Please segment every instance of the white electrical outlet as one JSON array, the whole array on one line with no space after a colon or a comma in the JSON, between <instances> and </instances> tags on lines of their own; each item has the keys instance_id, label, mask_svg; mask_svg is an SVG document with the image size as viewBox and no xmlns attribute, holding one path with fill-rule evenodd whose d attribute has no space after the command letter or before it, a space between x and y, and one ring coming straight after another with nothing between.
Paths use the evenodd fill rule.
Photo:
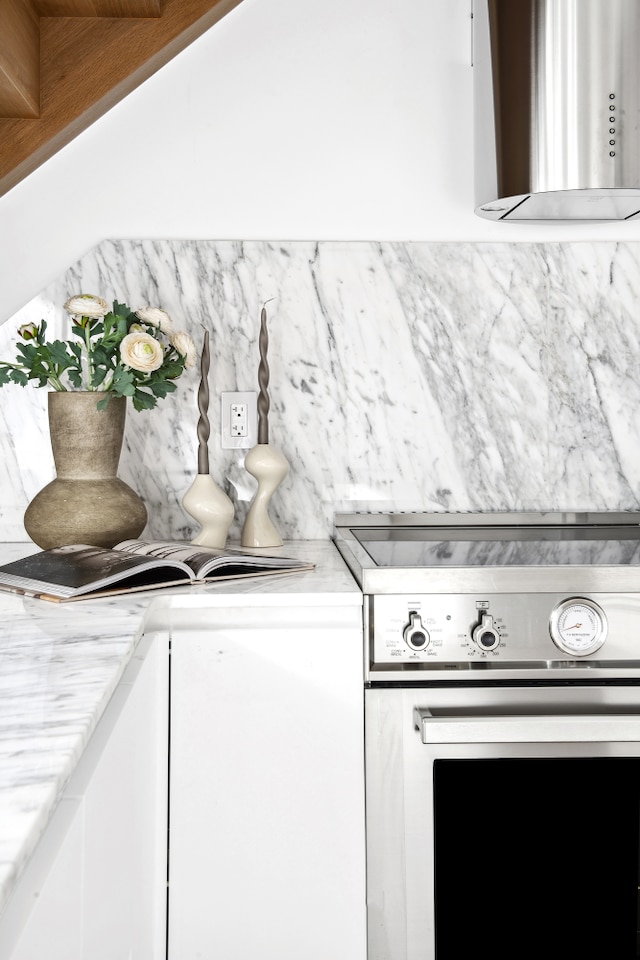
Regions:
<instances>
[{"instance_id":1,"label":"white electrical outlet","mask_svg":"<svg viewBox=\"0 0 640 960\"><path fill-rule=\"evenodd\" d=\"M248 404L244 403L234 403L231 406L230 418L231 416L231 436L235 438L246 438L248 433Z\"/></svg>"},{"instance_id":2,"label":"white electrical outlet","mask_svg":"<svg viewBox=\"0 0 640 960\"><path fill-rule=\"evenodd\" d=\"M221 448L226 449L241 449L253 447L257 441L257 392L222 392L221 397Z\"/></svg>"}]
</instances>

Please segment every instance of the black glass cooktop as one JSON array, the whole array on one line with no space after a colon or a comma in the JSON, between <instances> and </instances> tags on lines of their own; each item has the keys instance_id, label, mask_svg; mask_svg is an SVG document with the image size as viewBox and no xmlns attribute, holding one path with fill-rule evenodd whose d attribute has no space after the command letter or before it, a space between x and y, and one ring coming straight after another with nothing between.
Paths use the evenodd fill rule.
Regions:
<instances>
[{"instance_id":1,"label":"black glass cooktop","mask_svg":"<svg viewBox=\"0 0 640 960\"><path fill-rule=\"evenodd\" d=\"M392 568L427 567L489 567L594 565L605 566L640 566L640 528L615 526L595 528L555 527L528 529L503 528L452 529L417 527L391 528L351 528L351 532L377 567Z\"/></svg>"}]
</instances>

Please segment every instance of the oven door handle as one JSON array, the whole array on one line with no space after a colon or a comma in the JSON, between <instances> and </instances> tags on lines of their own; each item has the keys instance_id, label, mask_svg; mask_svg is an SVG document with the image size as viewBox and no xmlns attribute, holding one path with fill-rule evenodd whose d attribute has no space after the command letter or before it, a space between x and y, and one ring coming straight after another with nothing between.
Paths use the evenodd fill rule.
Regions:
<instances>
[{"instance_id":1,"label":"oven door handle","mask_svg":"<svg viewBox=\"0 0 640 960\"><path fill-rule=\"evenodd\" d=\"M424 744L541 742L575 742L594 741L599 742L640 741L640 714L527 715L515 714L511 715L453 716L434 716L427 708L414 708L414 721Z\"/></svg>"}]
</instances>

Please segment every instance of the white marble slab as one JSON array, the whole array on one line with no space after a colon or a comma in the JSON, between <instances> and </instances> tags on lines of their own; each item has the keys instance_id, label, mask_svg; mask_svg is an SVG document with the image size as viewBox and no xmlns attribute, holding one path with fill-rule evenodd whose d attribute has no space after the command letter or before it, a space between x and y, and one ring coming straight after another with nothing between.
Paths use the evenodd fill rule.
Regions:
<instances>
[{"instance_id":1,"label":"white marble slab","mask_svg":"<svg viewBox=\"0 0 640 960\"><path fill-rule=\"evenodd\" d=\"M66 604L53 604L0 592L0 912L7 900L47 824L65 786L137 646L143 629L163 629L189 622L203 610L210 626L217 608L241 605L272 608L277 618L277 607L318 605L333 608L362 606L361 593L334 546L328 540L299 543L286 543L278 552L310 561L317 567L304 573L233 581ZM5 563L35 551L33 543L0 544L0 563Z\"/></svg>"},{"instance_id":2,"label":"white marble slab","mask_svg":"<svg viewBox=\"0 0 640 960\"><path fill-rule=\"evenodd\" d=\"M145 605L139 601L121 606L114 601L62 606L0 593L0 792L0 909L4 904L44 828L64 786L76 764L133 651L142 628ZM33 551L33 544L1 545L2 563Z\"/></svg>"},{"instance_id":3,"label":"white marble slab","mask_svg":"<svg viewBox=\"0 0 640 960\"><path fill-rule=\"evenodd\" d=\"M210 470L237 505L232 535L237 537L256 483L243 469L243 452L220 450L219 392L257 389L259 311L263 301L270 299L270 439L289 459L291 471L272 500L272 515L286 540L327 537L337 510L458 510L638 509L640 486L640 244L615 242L527 243L316 243L108 240L87 254L0 330L0 358L12 357L14 330L22 322L47 318L52 334L64 337L62 304L69 294L88 292L138 305L161 305L198 340L203 327L212 333ZM189 538L196 526L180 505L196 469L197 370L180 381L178 392L150 413L130 413L120 475L142 495L150 514L148 533L154 537ZM0 390L0 535L7 539L25 538L21 517L30 498L54 475L48 448L44 390L9 387Z\"/></svg>"}]
</instances>

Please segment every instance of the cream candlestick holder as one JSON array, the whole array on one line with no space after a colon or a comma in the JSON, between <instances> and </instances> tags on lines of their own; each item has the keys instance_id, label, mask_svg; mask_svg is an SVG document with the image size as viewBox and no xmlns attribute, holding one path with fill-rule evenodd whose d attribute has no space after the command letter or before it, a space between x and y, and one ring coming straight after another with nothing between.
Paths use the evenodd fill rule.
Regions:
<instances>
[{"instance_id":1,"label":"cream candlestick holder","mask_svg":"<svg viewBox=\"0 0 640 960\"><path fill-rule=\"evenodd\" d=\"M216 548L224 548L234 515L234 509L232 501L220 488L209 474L197 474L183 498L182 503L185 510L197 521L201 528L199 532L190 542L195 545Z\"/></svg>"},{"instance_id":2,"label":"cream candlestick holder","mask_svg":"<svg viewBox=\"0 0 640 960\"><path fill-rule=\"evenodd\" d=\"M288 472L289 464L279 450L267 443L259 443L247 452L244 464L245 468L258 482L258 487L250 505L243 526L241 538L241 546L257 548L281 546L283 542L269 515L269 504L273 494Z\"/></svg>"}]
</instances>

